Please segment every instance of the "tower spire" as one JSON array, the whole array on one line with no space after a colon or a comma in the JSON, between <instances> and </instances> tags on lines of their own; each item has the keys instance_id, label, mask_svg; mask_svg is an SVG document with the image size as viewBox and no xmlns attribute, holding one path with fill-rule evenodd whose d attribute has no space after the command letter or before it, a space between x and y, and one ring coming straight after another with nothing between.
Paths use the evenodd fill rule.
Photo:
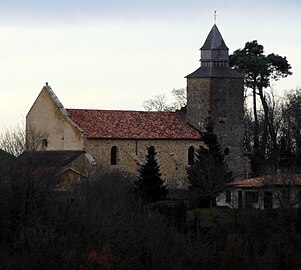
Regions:
<instances>
[{"instance_id":1,"label":"tower spire","mask_svg":"<svg viewBox=\"0 0 301 270\"><path fill-rule=\"evenodd\" d=\"M201 48L201 66L205 67L220 66L228 66L229 59L228 52L228 48L225 43L220 32L219 31L216 25L217 24L214 24L204 44ZM215 21L216 19L216 13L215 16Z\"/></svg>"}]
</instances>

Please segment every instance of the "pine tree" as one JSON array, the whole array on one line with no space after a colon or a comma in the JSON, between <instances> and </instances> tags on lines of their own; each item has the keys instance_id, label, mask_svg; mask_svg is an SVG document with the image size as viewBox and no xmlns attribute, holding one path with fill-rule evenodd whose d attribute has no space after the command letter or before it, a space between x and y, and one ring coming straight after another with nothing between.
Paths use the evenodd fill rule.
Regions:
<instances>
[{"instance_id":1,"label":"pine tree","mask_svg":"<svg viewBox=\"0 0 301 270\"><path fill-rule=\"evenodd\" d=\"M187 171L190 191L195 195L197 199L200 206L204 206L205 205L211 207L215 205L215 199L216 195L220 193L224 189L226 184L232 180L232 173L228 171L227 165L224 159L224 155L221 148L216 135L214 133L214 127L211 119L208 119L208 122L206 126L206 130L203 136L203 140L206 145L206 148L201 146L196 152L196 156L195 161L191 166L187 167Z\"/></svg>"},{"instance_id":2,"label":"pine tree","mask_svg":"<svg viewBox=\"0 0 301 270\"><path fill-rule=\"evenodd\" d=\"M165 199L168 192L161 177L160 169L156 159L156 153L154 147L149 147L147 157L146 155L146 160L145 164L141 165L138 170L139 176L138 174L138 179L135 183L135 188L137 192L144 200L153 202Z\"/></svg>"}]
</instances>

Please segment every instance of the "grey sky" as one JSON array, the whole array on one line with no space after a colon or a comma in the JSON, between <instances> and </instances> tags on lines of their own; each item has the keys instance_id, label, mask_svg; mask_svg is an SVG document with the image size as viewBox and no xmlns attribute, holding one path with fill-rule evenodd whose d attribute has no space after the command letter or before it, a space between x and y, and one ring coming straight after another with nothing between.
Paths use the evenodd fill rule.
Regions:
<instances>
[{"instance_id":1,"label":"grey sky","mask_svg":"<svg viewBox=\"0 0 301 270\"><path fill-rule=\"evenodd\" d=\"M275 88L280 95L285 90L297 87L300 83L301 71L300 37L301 19L301 2L292 0L288 1L256 0L251 2L235 0L221 1L199 1L195 0L177 1L134 1L58 0L47 1L43 0L0 1L0 75L1 95L0 128L22 122L24 118L45 82L49 82L55 92L66 107L112 109L124 109L141 110L143 101L158 93L169 93L172 89L186 87L184 76L195 70L199 65L199 49L202 45L213 24L213 10L218 12L217 24L231 52L244 46L245 42L257 39L260 44L264 45L266 53L274 52L287 57L293 68L294 75L275 84Z\"/></svg>"}]
</instances>

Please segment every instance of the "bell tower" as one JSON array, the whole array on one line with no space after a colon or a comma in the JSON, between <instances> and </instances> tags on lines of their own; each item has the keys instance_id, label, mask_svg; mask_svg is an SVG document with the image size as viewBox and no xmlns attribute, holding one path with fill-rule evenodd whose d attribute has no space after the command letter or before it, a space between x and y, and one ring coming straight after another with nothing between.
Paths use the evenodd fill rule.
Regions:
<instances>
[{"instance_id":1,"label":"bell tower","mask_svg":"<svg viewBox=\"0 0 301 270\"><path fill-rule=\"evenodd\" d=\"M233 172L233 177L243 179L245 176L243 136L244 135L243 120L243 103L244 81L243 75L234 70L229 67L229 58L228 49L215 23L201 48L200 67L192 73L186 76L187 80L187 118L189 123L202 132L206 123L206 119L210 116L214 123L214 130L224 151L229 170Z\"/></svg>"}]
</instances>

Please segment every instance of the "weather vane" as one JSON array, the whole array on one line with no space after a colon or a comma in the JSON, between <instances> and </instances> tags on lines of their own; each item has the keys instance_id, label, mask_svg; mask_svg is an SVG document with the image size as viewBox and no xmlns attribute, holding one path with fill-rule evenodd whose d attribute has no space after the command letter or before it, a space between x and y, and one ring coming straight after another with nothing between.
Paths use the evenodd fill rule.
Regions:
<instances>
[{"instance_id":1,"label":"weather vane","mask_svg":"<svg viewBox=\"0 0 301 270\"><path fill-rule=\"evenodd\" d=\"M216 24L216 16L217 18L216 9L214 12L214 24Z\"/></svg>"}]
</instances>

